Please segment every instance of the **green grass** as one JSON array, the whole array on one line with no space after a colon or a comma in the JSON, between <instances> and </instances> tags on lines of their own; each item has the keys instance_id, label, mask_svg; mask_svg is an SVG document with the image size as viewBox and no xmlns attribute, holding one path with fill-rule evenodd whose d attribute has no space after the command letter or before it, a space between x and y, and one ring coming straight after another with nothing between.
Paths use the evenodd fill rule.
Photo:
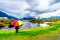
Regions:
<instances>
[{"instance_id":1,"label":"green grass","mask_svg":"<svg viewBox=\"0 0 60 40\"><path fill-rule=\"evenodd\" d=\"M27 29L19 30L19 33L15 33L15 30L0 30L0 40L37 40L41 39L42 40L46 40L48 38L51 40L57 40L58 38L57 34L60 33L60 24L57 24L55 25L43 28L38 28L40 27Z\"/></svg>"}]
</instances>

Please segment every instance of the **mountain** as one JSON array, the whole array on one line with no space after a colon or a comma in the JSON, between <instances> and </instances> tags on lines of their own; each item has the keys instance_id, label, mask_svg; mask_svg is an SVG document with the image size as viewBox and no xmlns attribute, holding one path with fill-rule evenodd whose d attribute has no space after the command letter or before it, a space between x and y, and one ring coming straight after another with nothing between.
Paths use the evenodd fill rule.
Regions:
<instances>
[{"instance_id":1,"label":"mountain","mask_svg":"<svg viewBox=\"0 0 60 40\"><path fill-rule=\"evenodd\" d=\"M48 18L41 18L41 20L46 20Z\"/></svg>"},{"instance_id":2,"label":"mountain","mask_svg":"<svg viewBox=\"0 0 60 40\"><path fill-rule=\"evenodd\" d=\"M53 16L51 17L49 18L59 18L60 20L60 16Z\"/></svg>"},{"instance_id":3,"label":"mountain","mask_svg":"<svg viewBox=\"0 0 60 40\"><path fill-rule=\"evenodd\" d=\"M0 17L7 17L9 19L19 19L12 16L10 16L6 14L5 13L0 11ZM31 20L36 18L29 16L28 16L21 19L24 20ZM59 18L60 20L60 16L52 16L48 18L40 18L43 20L54 18Z\"/></svg>"},{"instance_id":4,"label":"mountain","mask_svg":"<svg viewBox=\"0 0 60 40\"><path fill-rule=\"evenodd\" d=\"M0 17L3 17L1 18L6 17L9 19L19 19L12 16L10 16L6 14L5 13L0 11ZM30 16L22 18L22 20L30 20L35 18L33 17Z\"/></svg>"},{"instance_id":5,"label":"mountain","mask_svg":"<svg viewBox=\"0 0 60 40\"><path fill-rule=\"evenodd\" d=\"M60 19L60 16L51 16L53 17L45 18L41 18L41 20L44 20L49 19L49 20L53 18L57 18Z\"/></svg>"},{"instance_id":6,"label":"mountain","mask_svg":"<svg viewBox=\"0 0 60 40\"><path fill-rule=\"evenodd\" d=\"M8 15L3 12L0 11L0 17L7 17L9 19L18 19L14 17Z\"/></svg>"},{"instance_id":7,"label":"mountain","mask_svg":"<svg viewBox=\"0 0 60 40\"><path fill-rule=\"evenodd\" d=\"M36 18L29 16L27 17L21 18L24 20L31 20Z\"/></svg>"}]
</instances>

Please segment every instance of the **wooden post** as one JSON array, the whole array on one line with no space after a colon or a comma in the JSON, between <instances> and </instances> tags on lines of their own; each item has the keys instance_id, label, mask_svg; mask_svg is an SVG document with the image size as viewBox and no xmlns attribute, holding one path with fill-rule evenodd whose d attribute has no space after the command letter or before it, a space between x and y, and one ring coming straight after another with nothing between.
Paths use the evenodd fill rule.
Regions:
<instances>
[{"instance_id":1,"label":"wooden post","mask_svg":"<svg viewBox=\"0 0 60 40\"><path fill-rule=\"evenodd\" d=\"M39 15L38 20L40 20L40 16ZM40 23L38 23L38 28L40 25Z\"/></svg>"}]
</instances>

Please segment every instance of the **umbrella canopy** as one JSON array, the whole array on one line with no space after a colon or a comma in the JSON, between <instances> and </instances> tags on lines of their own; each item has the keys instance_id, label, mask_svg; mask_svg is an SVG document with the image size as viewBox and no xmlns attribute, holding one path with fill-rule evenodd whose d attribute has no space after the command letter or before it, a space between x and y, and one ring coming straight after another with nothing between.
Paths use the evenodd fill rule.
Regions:
<instances>
[{"instance_id":1,"label":"umbrella canopy","mask_svg":"<svg viewBox=\"0 0 60 40\"><path fill-rule=\"evenodd\" d=\"M19 20L13 20L11 23L11 25L15 26L14 27L23 25L23 21Z\"/></svg>"}]
</instances>

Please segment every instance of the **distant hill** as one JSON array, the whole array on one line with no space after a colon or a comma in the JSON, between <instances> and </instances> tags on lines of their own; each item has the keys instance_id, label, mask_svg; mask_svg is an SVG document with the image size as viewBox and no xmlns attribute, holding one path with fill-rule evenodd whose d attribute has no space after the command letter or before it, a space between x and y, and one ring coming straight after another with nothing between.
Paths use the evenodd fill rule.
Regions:
<instances>
[{"instance_id":1,"label":"distant hill","mask_svg":"<svg viewBox=\"0 0 60 40\"><path fill-rule=\"evenodd\" d=\"M19 19L12 16L10 16L6 14L5 13L0 11L0 17L7 17L9 19ZM24 20L31 20L36 18L29 16L28 16L21 19ZM60 20L60 16L51 16L53 17L45 18L40 18L43 20L54 18L59 18Z\"/></svg>"},{"instance_id":2,"label":"distant hill","mask_svg":"<svg viewBox=\"0 0 60 40\"><path fill-rule=\"evenodd\" d=\"M5 13L0 11L0 17L3 17L1 18L6 17L9 19L19 19L12 16L10 16L6 14ZM30 20L35 18L28 16L23 18L21 19L23 20Z\"/></svg>"},{"instance_id":3,"label":"distant hill","mask_svg":"<svg viewBox=\"0 0 60 40\"><path fill-rule=\"evenodd\" d=\"M60 19L60 16L51 16L53 17L45 18L41 18L41 20L52 19L52 18L56 18Z\"/></svg>"},{"instance_id":4,"label":"distant hill","mask_svg":"<svg viewBox=\"0 0 60 40\"><path fill-rule=\"evenodd\" d=\"M7 17L9 19L17 19L17 18L10 16L0 11L0 17Z\"/></svg>"},{"instance_id":5,"label":"distant hill","mask_svg":"<svg viewBox=\"0 0 60 40\"><path fill-rule=\"evenodd\" d=\"M25 17L21 19L25 20L31 20L36 18L33 17Z\"/></svg>"},{"instance_id":6,"label":"distant hill","mask_svg":"<svg viewBox=\"0 0 60 40\"><path fill-rule=\"evenodd\" d=\"M51 17L49 18L59 18L60 20L60 16L53 16Z\"/></svg>"}]
</instances>

